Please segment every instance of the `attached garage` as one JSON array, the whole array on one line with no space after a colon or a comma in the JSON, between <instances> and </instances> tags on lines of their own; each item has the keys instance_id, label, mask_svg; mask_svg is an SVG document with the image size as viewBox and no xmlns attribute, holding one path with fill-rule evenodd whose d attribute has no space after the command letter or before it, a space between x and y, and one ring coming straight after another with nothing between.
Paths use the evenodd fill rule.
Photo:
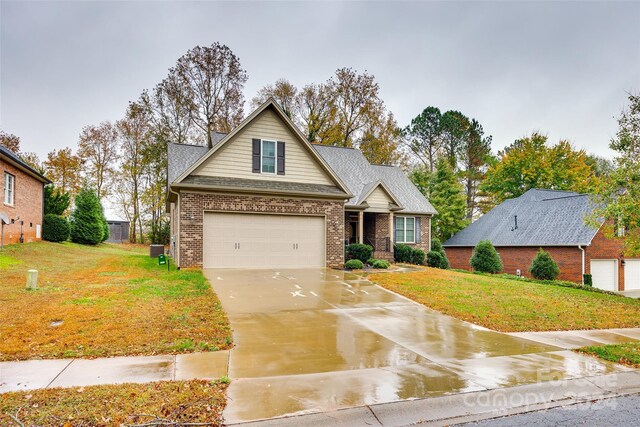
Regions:
<instances>
[{"instance_id":1,"label":"attached garage","mask_svg":"<svg viewBox=\"0 0 640 427\"><path fill-rule=\"evenodd\" d=\"M203 232L203 268L297 268L324 267L326 250L325 217L315 216L239 213L212 212L205 212Z\"/></svg>"},{"instance_id":2,"label":"attached garage","mask_svg":"<svg viewBox=\"0 0 640 427\"><path fill-rule=\"evenodd\" d=\"M603 290L614 291L618 291L617 259L592 259L590 264L593 286Z\"/></svg>"},{"instance_id":3,"label":"attached garage","mask_svg":"<svg viewBox=\"0 0 640 427\"><path fill-rule=\"evenodd\" d=\"M626 259L624 267L624 290L627 291L636 290L640 290L640 259Z\"/></svg>"}]
</instances>

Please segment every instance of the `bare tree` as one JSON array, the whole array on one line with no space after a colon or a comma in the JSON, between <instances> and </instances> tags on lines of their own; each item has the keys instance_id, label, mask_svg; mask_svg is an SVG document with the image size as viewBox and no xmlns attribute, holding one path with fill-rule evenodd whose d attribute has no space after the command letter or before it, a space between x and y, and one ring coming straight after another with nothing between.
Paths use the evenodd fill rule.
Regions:
<instances>
[{"instance_id":1,"label":"bare tree","mask_svg":"<svg viewBox=\"0 0 640 427\"><path fill-rule=\"evenodd\" d=\"M243 89L247 79L246 71L242 69L238 58L227 45L222 45L216 42L209 47L203 47L197 46L178 59L176 67L170 70L169 79L173 79L181 84L176 88L182 99L191 99L193 103L193 123L205 133L209 148L213 146L212 131L219 131L228 132L242 120L244 100Z\"/></svg>"},{"instance_id":2,"label":"bare tree","mask_svg":"<svg viewBox=\"0 0 640 427\"><path fill-rule=\"evenodd\" d=\"M117 196L121 203L123 210L128 211L128 218L131 224L130 242L135 243L144 239L141 204L141 199L144 189L144 155L145 147L151 137L151 130L148 110L138 103L130 102L125 118L116 123L120 145L121 162L119 179L123 180Z\"/></svg>"},{"instance_id":3,"label":"bare tree","mask_svg":"<svg viewBox=\"0 0 640 427\"><path fill-rule=\"evenodd\" d=\"M117 157L117 143L118 133L116 127L111 123L105 121L96 126L92 125L83 128L79 138L78 151L78 155L84 160L85 172L89 182L96 190L98 198L101 199L108 194L108 182L113 171L112 167Z\"/></svg>"},{"instance_id":4,"label":"bare tree","mask_svg":"<svg viewBox=\"0 0 640 427\"><path fill-rule=\"evenodd\" d=\"M267 85L260 89L257 94L252 100L252 108L257 108L269 98L274 98L289 117L293 119L297 114L297 94L298 90L295 86L285 79L279 79L272 85Z\"/></svg>"}]
</instances>

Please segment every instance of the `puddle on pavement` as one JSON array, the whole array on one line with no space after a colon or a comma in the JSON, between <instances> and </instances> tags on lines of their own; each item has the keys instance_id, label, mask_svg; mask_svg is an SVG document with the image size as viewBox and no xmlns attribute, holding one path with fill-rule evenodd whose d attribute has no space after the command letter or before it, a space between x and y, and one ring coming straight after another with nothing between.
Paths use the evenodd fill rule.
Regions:
<instances>
[{"instance_id":1,"label":"puddle on pavement","mask_svg":"<svg viewBox=\"0 0 640 427\"><path fill-rule=\"evenodd\" d=\"M210 280L230 318L236 346L230 353L229 372L232 381L229 391L229 404L225 412L227 422L246 421L303 412L315 412L382 402L424 397L551 380L601 374L616 371L617 365L595 362L590 358L563 351L558 347L484 329L428 309L387 291L354 274L327 269L303 270L258 271L217 271L204 274L221 276L223 280Z\"/></svg>"}]
</instances>

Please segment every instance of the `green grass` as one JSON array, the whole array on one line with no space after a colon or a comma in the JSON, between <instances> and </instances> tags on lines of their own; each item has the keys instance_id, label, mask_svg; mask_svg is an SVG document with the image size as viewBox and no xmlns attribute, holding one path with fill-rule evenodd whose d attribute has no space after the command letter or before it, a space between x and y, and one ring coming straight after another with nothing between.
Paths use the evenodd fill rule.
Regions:
<instances>
[{"instance_id":1,"label":"green grass","mask_svg":"<svg viewBox=\"0 0 640 427\"><path fill-rule=\"evenodd\" d=\"M45 242L11 246L1 255L3 262L0 284L0 302L3 314L0 318L0 360L19 360L41 358L90 357L154 354L224 349L231 345L231 332L226 315L202 272L198 270L178 270L172 265L169 271L147 255L148 248L140 246L103 244L96 246L86 246L69 243L57 244ZM39 272L39 286L36 292L25 290L26 270L35 267ZM61 320L62 324L52 327L53 320Z\"/></svg>"},{"instance_id":2,"label":"green grass","mask_svg":"<svg viewBox=\"0 0 640 427\"><path fill-rule=\"evenodd\" d=\"M426 268L416 272L376 274L369 276L371 280L387 288L443 313L499 331L510 332L640 327L640 301L611 294L586 290L579 287L557 286L553 284L516 280L500 276L480 275L438 269Z\"/></svg>"},{"instance_id":3,"label":"green grass","mask_svg":"<svg viewBox=\"0 0 640 427\"><path fill-rule=\"evenodd\" d=\"M634 342L635 343L614 344L608 345L584 347L578 350L580 352L596 356L605 360L640 368L640 343Z\"/></svg>"}]
</instances>

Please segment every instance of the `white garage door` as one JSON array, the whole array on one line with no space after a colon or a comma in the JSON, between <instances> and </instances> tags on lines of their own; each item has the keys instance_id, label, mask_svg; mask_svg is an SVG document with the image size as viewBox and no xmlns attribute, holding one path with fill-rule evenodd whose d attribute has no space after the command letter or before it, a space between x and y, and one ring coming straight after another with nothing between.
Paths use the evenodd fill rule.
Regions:
<instances>
[{"instance_id":1,"label":"white garage door","mask_svg":"<svg viewBox=\"0 0 640 427\"><path fill-rule=\"evenodd\" d=\"M618 291L617 280L617 273L616 268L617 264L617 260L613 259L608 260L591 260L591 270L593 286L605 290L614 291Z\"/></svg>"},{"instance_id":2,"label":"white garage door","mask_svg":"<svg viewBox=\"0 0 640 427\"><path fill-rule=\"evenodd\" d=\"M292 268L321 267L325 266L325 224L324 217L259 214L225 213L205 213L204 218L203 243L203 268Z\"/></svg>"},{"instance_id":3,"label":"white garage door","mask_svg":"<svg viewBox=\"0 0 640 427\"><path fill-rule=\"evenodd\" d=\"M624 275L625 291L630 290L640 290L640 259L635 259L629 260L628 258L625 262L624 271Z\"/></svg>"}]
</instances>

